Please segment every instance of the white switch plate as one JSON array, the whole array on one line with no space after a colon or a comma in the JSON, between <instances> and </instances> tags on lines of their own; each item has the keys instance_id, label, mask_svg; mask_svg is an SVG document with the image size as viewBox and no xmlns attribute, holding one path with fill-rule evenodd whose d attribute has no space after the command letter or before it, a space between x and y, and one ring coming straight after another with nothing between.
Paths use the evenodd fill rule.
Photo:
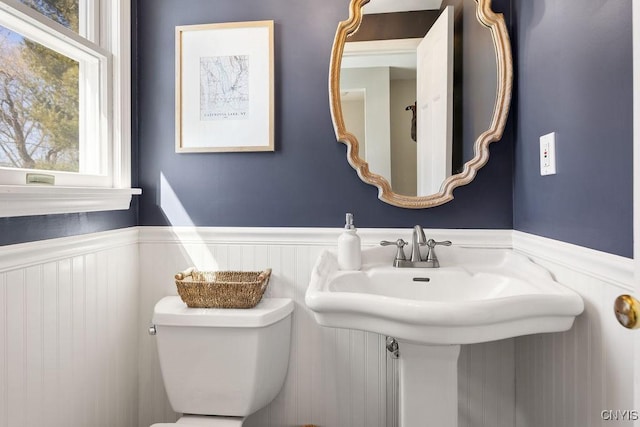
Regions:
<instances>
[{"instance_id":1,"label":"white switch plate","mask_svg":"<svg viewBox=\"0 0 640 427\"><path fill-rule=\"evenodd\" d=\"M555 131L551 133L547 134L540 137L540 172L542 176L556 174L556 157L555 142L556 136Z\"/></svg>"}]
</instances>

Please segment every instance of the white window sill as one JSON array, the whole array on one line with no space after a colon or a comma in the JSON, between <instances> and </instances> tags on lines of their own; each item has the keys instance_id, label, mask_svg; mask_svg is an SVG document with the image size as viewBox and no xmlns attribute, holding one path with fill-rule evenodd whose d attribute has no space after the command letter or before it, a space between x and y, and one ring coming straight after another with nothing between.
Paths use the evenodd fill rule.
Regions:
<instances>
[{"instance_id":1,"label":"white window sill","mask_svg":"<svg viewBox=\"0 0 640 427\"><path fill-rule=\"evenodd\" d=\"M9 217L86 212L120 210L129 209L132 196L141 194L142 190L138 188L105 188L83 187L71 187L28 185L0 185L0 217Z\"/></svg>"}]
</instances>

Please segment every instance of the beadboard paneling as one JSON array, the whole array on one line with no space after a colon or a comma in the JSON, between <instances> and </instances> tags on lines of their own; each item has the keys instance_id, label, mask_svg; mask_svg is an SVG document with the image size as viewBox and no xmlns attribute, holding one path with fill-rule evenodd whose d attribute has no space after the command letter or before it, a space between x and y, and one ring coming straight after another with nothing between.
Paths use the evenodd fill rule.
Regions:
<instances>
[{"instance_id":1,"label":"beadboard paneling","mask_svg":"<svg viewBox=\"0 0 640 427\"><path fill-rule=\"evenodd\" d=\"M324 427L377 426L394 427L397 417L397 365L384 351L384 337L369 333L319 327L302 301L314 261L322 250L333 248L338 229L278 229L150 228L146 227L2 247L0 251L0 427L62 426L67 427L147 427L155 422L177 419L165 397L154 340L145 332L156 300L176 292L172 274L190 264L201 268L258 269L269 265L275 270L268 295L292 297L296 303L290 364L285 387L273 403L247 420L248 427L285 427L312 423ZM632 288L632 261L524 234L513 232L513 246L552 272L556 279L584 296L586 309L570 331L462 347L459 363L459 427L556 427L604 425L599 413L604 409L632 409L632 333L618 326L610 311L614 297ZM435 237L456 234L455 241L470 246L511 246L511 231L428 231ZM402 237L403 230L361 230L364 244L373 245L381 238Z\"/></svg>"},{"instance_id":2,"label":"beadboard paneling","mask_svg":"<svg viewBox=\"0 0 640 427\"><path fill-rule=\"evenodd\" d=\"M618 426L629 425L628 421L602 421L601 411L608 409L633 409L633 334L638 332L626 330L618 324L613 315L613 302L618 295L629 292L633 285L633 260L578 247L564 243L515 232L514 237L514 246L551 272L557 281L569 287L581 295L585 303L585 312L576 319L572 329L563 333L537 335L517 338L515 342L516 395L516 427ZM588 259L593 261L589 267Z\"/></svg>"},{"instance_id":3,"label":"beadboard paneling","mask_svg":"<svg viewBox=\"0 0 640 427\"><path fill-rule=\"evenodd\" d=\"M137 341L136 331L138 303L138 261L137 230L124 230L3 247L0 270L0 427L130 427L136 425L138 409L137 394Z\"/></svg>"},{"instance_id":4,"label":"beadboard paneling","mask_svg":"<svg viewBox=\"0 0 640 427\"><path fill-rule=\"evenodd\" d=\"M332 247L339 230L259 229L142 229L138 255L137 230L118 231L0 248L0 427L35 426L46 422L51 426L147 427L154 422L177 419L166 400L153 339L145 333L154 303L163 296L175 293L172 274L188 265L208 268L255 269L271 266L275 271L268 295L292 297L296 303L290 364L286 385L273 403L247 420L250 427L284 427L312 423L322 426L395 426L397 414L397 365L385 353L383 337L369 333L318 327L302 300L313 264L321 251ZM461 427L601 425L600 410L631 407L632 379L624 374L631 366L630 332L618 327L610 311L614 297L630 288L629 262L615 258L609 258L515 232L513 246L553 272L557 280L583 295L587 310L567 333L542 335L462 347L459 364L459 421ZM509 245L509 235L486 231L481 235L457 230L456 241L475 246ZM363 241L368 245L401 232L397 230L363 230Z\"/></svg>"},{"instance_id":5,"label":"beadboard paneling","mask_svg":"<svg viewBox=\"0 0 640 427\"><path fill-rule=\"evenodd\" d=\"M289 369L283 390L271 404L248 419L245 425L249 427L283 427L311 424L326 427L394 427L397 423L397 363L387 357L383 336L367 332L319 327L304 303L304 295L315 260L324 249L333 249L340 229L191 228L144 227L140 229L140 325L148 325L155 303L164 296L176 294L172 275L192 264L201 269L244 269L253 270L270 267L274 270L266 296L289 297L295 301ZM513 427L515 420L513 339L463 347L459 361L460 427ZM145 328L139 328L140 351L139 427L147 427L155 422L171 422L177 419L166 398L158 363L154 338L148 335ZM511 243L510 231L445 230L428 230L430 236L444 237L469 246L509 247ZM360 230L364 245L376 245L380 240L401 237L410 238L410 230L368 230Z\"/></svg>"},{"instance_id":6,"label":"beadboard paneling","mask_svg":"<svg viewBox=\"0 0 640 427\"><path fill-rule=\"evenodd\" d=\"M458 427L513 427L515 422L514 339L507 339L494 342L462 346L458 363L458 396L459 402Z\"/></svg>"}]
</instances>

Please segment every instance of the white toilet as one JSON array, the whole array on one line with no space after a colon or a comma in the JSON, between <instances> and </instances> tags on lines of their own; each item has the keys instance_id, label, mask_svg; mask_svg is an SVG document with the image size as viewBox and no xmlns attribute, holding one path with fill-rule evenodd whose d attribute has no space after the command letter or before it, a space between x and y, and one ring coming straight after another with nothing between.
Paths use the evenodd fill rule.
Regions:
<instances>
[{"instance_id":1,"label":"white toilet","mask_svg":"<svg viewBox=\"0 0 640 427\"><path fill-rule=\"evenodd\" d=\"M154 325L160 363L164 383L171 406L177 412L185 414L175 423L158 423L150 427L172 426L211 427L240 427L246 417L269 404L281 390L286 376L289 357L293 300L286 298L263 298L257 306L251 309L206 309L188 308L178 296L164 297L156 304L152 321Z\"/></svg>"}]
</instances>

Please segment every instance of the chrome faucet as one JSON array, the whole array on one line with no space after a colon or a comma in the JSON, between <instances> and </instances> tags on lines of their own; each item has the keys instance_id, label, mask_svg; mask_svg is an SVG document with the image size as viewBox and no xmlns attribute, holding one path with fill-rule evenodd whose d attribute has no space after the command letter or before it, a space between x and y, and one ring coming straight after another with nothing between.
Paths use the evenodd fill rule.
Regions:
<instances>
[{"instance_id":1,"label":"chrome faucet","mask_svg":"<svg viewBox=\"0 0 640 427\"><path fill-rule=\"evenodd\" d=\"M412 249L411 262L413 263L422 261L420 250L420 246L423 246L427 244L427 240L423 230L420 225L415 225L413 229L412 240Z\"/></svg>"},{"instance_id":2,"label":"chrome faucet","mask_svg":"<svg viewBox=\"0 0 640 427\"><path fill-rule=\"evenodd\" d=\"M435 247L440 245L443 246L451 246L451 241L446 241L438 242L433 239L427 239L421 226L417 225L413 227L412 244L412 250L411 259L407 261L404 251L404 247L407 243L402 238L394 242L390 241L382 241L379 243L383 246L393 245L397 247L396 255L392 266L400 268L439 268L439 262L435 252ZM423 259L420 252L420 246L427 246L427 256Z\"/></svg>"}]
</instances>

